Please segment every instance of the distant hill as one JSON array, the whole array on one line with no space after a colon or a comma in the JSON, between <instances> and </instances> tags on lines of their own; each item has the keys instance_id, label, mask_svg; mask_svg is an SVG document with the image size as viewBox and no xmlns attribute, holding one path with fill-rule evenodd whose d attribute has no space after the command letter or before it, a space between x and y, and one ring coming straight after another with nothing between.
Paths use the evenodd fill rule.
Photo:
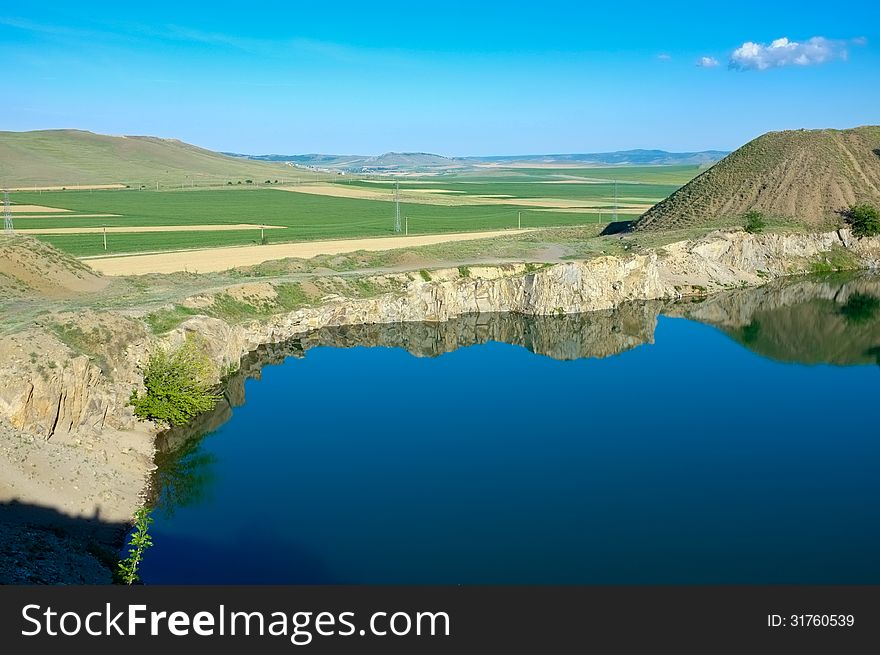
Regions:
<instances>
[{"instance_id":1,"label":"distant hill","mask_svg":"<svg viewBox=\"0 0 880 655\"><path fill-rule=\"evenodd\" d=\"M435 172L471 170L489 166L542 167L562 166L665 165L702 165L714 163L726 155L726 151L711 151L676 153L659 150L629 150L601 153L499 156L471 157L449 157L428 153L402 153L390 152L378 156L315 154L293 155L244 155L233 153L223 153L228 155L258 161L285 162L322 169L352 172Z\"/></svg>"},{"instance_id":2,"label":"distant hill","mask_svg":"<svg viewBox=\"0 0 880 655\"><path fill-rule=\"evenodd\" d=\"M171 139L143 136L107 136L79 130L46 130L26 132L0 132L0 187L14 187L35 185L140 184L185 184L195 182L252 179L256 181L279 178L291 167L281 164L257 162L234 158Z\"/></svg>"},{"instance_id":3,"label":"distant hill","mask_svg":"<svg viewBox=\"0 0 880 655\"><path fill-rule=\"evenodd\" d=\"M539 163L543 165L562 164L566 165L581 164L589 166L608 165L697 165L714 163L724 157L729 152L713 150L696 152L682 152L676 153L660 150L635 149L631 150L596 153L505 156L493 157L467 157L464 161L476 161L501 164L512 163L524 164Z\"/></svg>"},{"instance_id":4,"label":"distant hill","mask_svg":"<svg viewBox=\"0 0 880 655\"><path fill-rule=\"evenodd\" d=\"M710 164L725 154L718 151L690 153L673 153L657 150L636 150L589 154L528 155L493 157L451 157L421 152L391 152L376 156L308 154L298 155L245 155L215 152L176 140L147 136L108 136L80 130L66 129L23 132L0 132L0 187L104 185L108 184L143 185L179 185L232 182L252 179L256 182L279 179L288 174L295 176L296 167L305 167L333 173L441 173L479 170L486 167L524 167L700 164Z\"/></svg>"},{"instance_id":5,"label":"distant hill","mask_svg":"<svg viewBox=\"0 0 880 655\"><path fill-rule=\"evenodd\" d=\"M247 155L235 153L222 153L222 154L246 160L267 162L286 163L329 171L369 173L434 172L443 171L452 171L471 168L473 164L462 160L429 153L404 153L391 152L376 156L317 154L287 155L276 154L264 155Z\"/></svg>"},{"instance_id":6,"label":"distant hill","mask_svg":"<svg viewBox=\"0 0 880 655\"><path fill-rule=\"evenodd\" d=\"M643 215L637 223L636 229L665 229L728 224L739 219L744 212L754 209L773 217L787 219L813 228L837 223L842 211L855 202L868 202L880 205L880 126L864 126L846 130L806 130L771 132L757 138L729 155Z\"/></svg>"}]
</instances>

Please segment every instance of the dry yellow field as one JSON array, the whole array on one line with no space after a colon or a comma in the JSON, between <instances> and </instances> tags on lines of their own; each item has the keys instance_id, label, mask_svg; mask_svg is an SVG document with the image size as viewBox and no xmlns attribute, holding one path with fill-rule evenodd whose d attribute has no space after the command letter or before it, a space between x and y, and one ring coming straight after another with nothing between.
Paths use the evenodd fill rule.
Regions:
<instances>
[{"instance_id":1,"label":"dry yellow field","mask_svg":"<svg viewBox=\"0 0 880 655\"><path fill-rule=\"evenodd\" d=\"M451 234L301 242L258 246L228 247L126 256L87 258L82 258L89 266L106 275L116 276L182 272L217 272L237 267L253 265L268 261L289 258L309 258L321 255L334 255L357 251L378 251L459 241L475 240L500 236L521 234L529 230L503 230L497 231L459 233Z\"/></svg>"},{"instance_id":2,"label":"dry yellow field","mask_svg":"<svg viewBox=\"0 0 880 655\"><path fill-rule=\"evenodd\" d=\"M633 215L639 216L649 209L652 205L643 205L641 206L618 206L616 211L618 214ZM547 208L546 211L557 213L580 213L584 211L585 207L558 207L556 208ZM607 217L611 215L614 211L605 206L600 209L596 207L591 210L596 211Z\"/></svg>"},{"instance_id":3,"label":"dry yellow field","mask_svg":"<svg viewBox=\"0 0 880 655\"><path fill-rule=\"evenodd\" d=\"M409 203L432 205L464 205L524 207L572 210L576 209L589 210L608 205L607 201L594 201L574 199L544 198L518 198L502 194L463 194L441 189L408 189L400 192L400 200ZM339 184L314 184L283 187L276 187L277 190L326 196L372 200L393 201L394 197L393 189L377 190ZM638 214L648 209L651 205L646 205L643 210L640 206ZM634 206L629 208L635 210Z\"/></svg>"},{"instance_id":4,"label":"dry yellow field","mask_svg":"<svg viewBox=\"0 0 880 655\"><path fill-rule=\"evenodd\" d=\"M87 218L110 217L117 217L121 215L117 214L112 214L102 213L100 214L65 214L62 218ZM29 214L26 216L22 216L22 218L34 219L49 218L59 218L59 216L55 214Z\"/></svg>"},{"instance_id":5,"label":"dry yellow field","mask_svg":"<svg viewBox=\"0 0 880 655\"><path fill-rule=\"evenodd\" d=\"M10 205L9 209L13 213L68 213L71 211L67 209L56 208L37 205Z\"/></svg>"},{"instance_id":6,"label":"dry yellow field","mask_svg":"<svg viewBox=\"0 0 880 655\"><path fill-rule=\"evenodd\" d=\"M7 189L9 191L51 191L74 190L89 190L118 189L125 188L125 185L120 183L115 183L111 184L82 185L48 186L31 186L11 188Z\"/></svg>"}]
</instances>

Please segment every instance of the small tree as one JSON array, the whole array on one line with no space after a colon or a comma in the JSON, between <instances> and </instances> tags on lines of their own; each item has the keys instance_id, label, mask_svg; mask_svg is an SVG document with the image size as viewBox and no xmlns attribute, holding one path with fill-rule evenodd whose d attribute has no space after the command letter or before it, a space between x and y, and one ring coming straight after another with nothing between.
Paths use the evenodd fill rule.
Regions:
<instances>
[{"instance_id":1,"label":"small tree","mask_svg":"<svg viewBox=\"0 0 880 655\"><path fill-rule=\"evenodd\" d=\"M749 233L761 233L766 227L766 221L764 216L761 212L754 210L750 210L743 215L744 225L745 231Z\"/></svg>"},{"instance_id":2,"label":"small tree","mask_svg":"<svg viewBox=\"0 0 880 655\"><path fill-rule=\"evenodd\" d=\"M214 372L212 363L205 352L202 341L196 337L188 335L186 341L174 351L159 349L150 356L144 371L145 394L141 395L135 389L131 395L130 402L137 417L143 420L151 420L171 426L187 424L194 417L213 408L219 397L212 381Z\"/></svg>"},{"instance_id":3,"label":"small tree","mask_svg":"<svg viewBox=\"0 0 880 655\"><path fill-rule=\"evenodd\" d=\"M138 570L143 557L144 551L152 545L152 538L148 533L149 527L153 521L150 515L150 510L145 507L140 507L135 514L135 527L130 540L128 557L118 562L118 577L126 584L131 585L139 580Z\"/></svg>"},{"instance_id":4,"label":"small tree","mask_svg":"<svg viewBox=\"0 0 880 655\"><path fill-rule=\"evenodd\" d=\"M850 207L847 213L847 220L852 228L853 234L859 237L870 236L875 236L880 234L880 211L874 206L867 204L858 204Z\"/></svg>"}]
</instances>

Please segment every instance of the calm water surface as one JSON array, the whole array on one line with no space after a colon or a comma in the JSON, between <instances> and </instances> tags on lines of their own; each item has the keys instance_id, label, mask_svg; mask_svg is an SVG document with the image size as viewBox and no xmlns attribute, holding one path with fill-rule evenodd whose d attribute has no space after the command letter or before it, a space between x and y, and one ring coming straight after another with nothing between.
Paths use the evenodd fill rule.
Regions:
<instances>
[{"instance_id":1,"label":"calm water surface","mask_svg":"<svg viewBox=\"0 0 880 655\"><path fill-rule=\"evenodd\" d=\"M571 317L470 316L441 325L371 326L321 331L246 360L223 405L193 432L166 434L156 482L155 543L143 564L143 579L157 583L880 583L880 439L876 411L880 378L880 283L875 277L816 279L721 295L696 303L631 305L618 310Z\"/></svg>"}]
</instances>

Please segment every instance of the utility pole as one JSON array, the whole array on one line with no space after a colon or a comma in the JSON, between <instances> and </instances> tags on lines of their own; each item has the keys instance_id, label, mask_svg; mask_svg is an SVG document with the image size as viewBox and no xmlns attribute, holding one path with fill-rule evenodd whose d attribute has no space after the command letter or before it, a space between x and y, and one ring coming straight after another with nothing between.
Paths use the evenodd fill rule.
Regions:
<instances>
[{"instance_id":1,"label":"utility pole","mask_svg":"<svg viewBox=\"0 0 880 655\"><path fill-rule=\"evenodd\" d=\"M395 183L395 217L394 232L398 234L401 230L401 218L400 214L399 191L399 183Z\"/></svg>"},{"instance_id":2,"label":"utility pole","mask_svg":"<svg viewBox=\"0 0 880 655\"><path fill-rule=\"evenodd\" d=\"M107 235L106 226L103 226L103 245L104 251L107 251Z\"/></svg>"},{"instance_id":3,"label":"utility pole","mask_svg":"<svg viewBox=\"0 0 880 655\"><path fill-rule=\"evenodd\" d=\"M618 218L618 198L617 181L615 178L614 183L614 200L613 217L613 221L617 222Z\"/></svg>"},{"instance_id":4,"label":"utility pole","mask_svg":"<svg viewBox=\"0 0 880 655\"><path fill-rule=\"evenodd\" d=\"M4 231L6 235L12 235L14 231L12 215L9 200L9 194L7 190L4 190L3 195Z\"/></svg>"},{"instance_id":5,"label":"utility pole","mask_svg":"<svg viewBox=\"0 0 880 655\"><path fill-rule=\"evenodd\" d=\"M405 236L408 236L408 217L405 217L404 223L405 225Z\"/></svg>"},{"instance_id":6,"label":"utility pole","mask_svg":"<svg viewBox=\"0 0 880 655\"><path fill-rule=\"evenodd\" d=\"M521 229L521 211L519 211L518 214L518 229Z\"/></svg>"}]
</instances>

